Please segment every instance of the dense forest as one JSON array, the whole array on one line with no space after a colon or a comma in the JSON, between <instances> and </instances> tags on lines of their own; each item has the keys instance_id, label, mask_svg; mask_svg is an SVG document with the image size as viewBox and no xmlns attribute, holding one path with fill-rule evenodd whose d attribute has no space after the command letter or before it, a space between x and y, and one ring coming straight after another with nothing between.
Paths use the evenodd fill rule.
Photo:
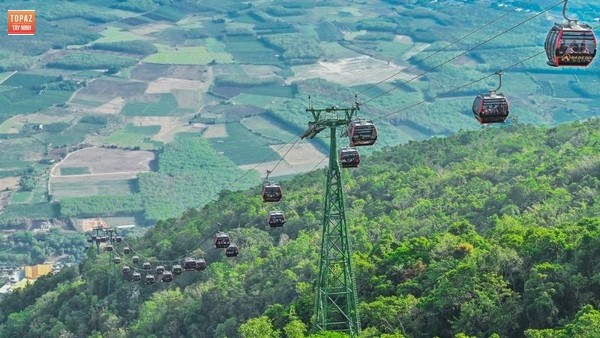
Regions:
<instances>
[{"instance_id":1,"label":"dense forest","mask_svg":"<svg viewBox=\"0 0 600 338\"><path fill-rule=\"evenodd\" d=\"M363 159L359 169L343 172L354 267L359 295L362 330L361 337L600 337L600 204L598 200L600 189L600 120L594 120L545 129L516 124L500 128L487 128L385 149ZM268 207L263 204L257 187L245 192L225 192L201 210L187 210L181 217L161 221L142 237L126 239L138 254L157 260L174 260L182 255L203 256L210 264L205 271L180 275L174 282L147 286L124 280L106 255L91 249L82 265L42 279L34 286L6 297L0 304L0 337L28 336L33 337L309 337L313 307L323 201L324 174L322 170L282 182L287 223L283 229L269 229L265 223ZM241 248L240 256L231 259L210 246L219 222ZM344 337L338 333L319 333L310 337Z\"/></svg>"}]
</instances>

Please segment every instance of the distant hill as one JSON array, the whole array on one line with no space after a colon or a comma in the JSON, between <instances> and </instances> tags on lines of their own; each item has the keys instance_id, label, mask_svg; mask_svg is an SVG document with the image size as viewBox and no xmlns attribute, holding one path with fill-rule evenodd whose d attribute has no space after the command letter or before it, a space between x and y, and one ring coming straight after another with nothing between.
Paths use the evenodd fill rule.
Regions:
<instances>
[{"instance_id":1,"label":"distant hill","mask_svg":"<svg viewBox=\"0 0 600 338\"><path fill-rule=\"evenodd\" d=\"M343 173L347 210L364 337L493 337L582 337L600 331L599 303L600 185L600 119L548 128L539 128L516 124L501 129L493 128L387 148L362 160L361 168ZM201 210L189 210L180 218L161 221L142 238L128 238L114 247L129 266L131 255L121 253L126 244L145 260L170 266L179 256L202 256L210 263L207 271L182 274L174 282L147 286L126 281L105 252L97 256L93 247L79 268L42 279L32 287L6 297L0 304L0 337L28 336L181 337L268 337L286 333L288 337L302 337L311 320L322 214L324 176L321 170L282 182L284 201L282 207L289 219L284 228L276 231L265 226L268 207L261 202L258 187L245 192L225 192ZM242 250L237 258L227 258L210 244L217 229L229 232ZM334 334L317 337L338 337Z\"/></svg>"}]
</instances>

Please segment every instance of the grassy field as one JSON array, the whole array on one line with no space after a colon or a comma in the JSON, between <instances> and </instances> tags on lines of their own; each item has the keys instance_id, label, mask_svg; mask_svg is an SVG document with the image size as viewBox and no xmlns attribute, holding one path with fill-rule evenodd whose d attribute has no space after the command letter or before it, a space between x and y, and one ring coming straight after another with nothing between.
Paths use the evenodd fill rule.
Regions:
<instances>
[{"instance_id":1,"label":"grassy field","mask_svg":"<svg viewBox=\"0 0 600 338\"><path fill-rule=\"evenodd\" d=\"M148 139L160 131L161 126L157 125L145 126L135 126L130 123L123 128L115 131L103 138L102 141L105 144L113 144L122 147L140 147L140 149L150 150L157 149L160 145Z\"/></svg>"},{"instance_id":2,"label":"grassy field","mask_svg":"<svg viewBox=\"0 0 600 338\"><path fill-rule=\"evenodd\" d=\"M90 174L89 168L85 167L61 167L60 170L60 175L62 176L75 175Z\"/></svg>"},{"instance_id":3,"label":"grassy field","mask_svg":"<svg viewBox=\"0 0 600 338\"><path fill-rule=\"evenodd\" d=\"M178 104L176 99L173 94L167 93L169 94L158 94L158 102L131 102L126 104L121 111L121 114L127 116L168 116L181 115L195 112L189 109L184 109L178 108Z\"/></svg>"},{"instance_id":4,"label":"grassy field","mask_svg":"<svg viewBox=\"0 0 600 338\"><path fill-rule=\"evenodd\" d=\"M275 123L266 116L262 114L243 119L240 121L242 125L252 132L265 136L270 138L279 140L283 142L287 142L291 139L296 135L286 130L279 125Z\"/></svg>"},{"instance_id":5,"label":"grassy field","mask_svg":"<svg viewBox=\"0 0 600 338\"><path fill-rule=\"evenodd\" d=\"M233 61L231 54L223 52L213 52L204 46L186 47L173 47L159 46L159 53L146 57L143 61L149 63L181 65L207 65L213 62L218 63L232 63Z\"/></svg>"},{"instance_id":6,"label":"grassy field","mask_svg":"<svg viewBox=\"0 0 600 338\"><path fill-rule=\"evenodd\" d=\"M209 141L215 150L222 153L230 159L237 165L247 164L260 162L269 155L271 160L277 159L280 157L272 151L269 145L278 143L266 139L250 131L240 123L230 123L226 125L226 131L229 136L226 138L210 138Z\"/></svg>"},{"instance_id":7,"label":"grassy field","mask_svg":"<svg viewBox=\"0 0 600 338\"><path fill-rule=\"evenodd\" d=\"M102 37L94 41L94 43L109 43L114 42L127 41L138 40L143 39L143 36L138 35L117 27L110 27L105 28L101 33Z\"/></svg>"},{"instance_id":8,"label":"grassy field","mask_svg":"<svg viewBox=\"0 0 600 338\"><path fill-rule=\"evenodd\" d=\"M79 197L101 195L121 195L135 193L134 188L137 184L135 179L103 180L93 180L89 179L85 180L70 182L62 182L52 183L52 194L54 199L59 199L66 197Z\"/></svg>"}]
</instances>

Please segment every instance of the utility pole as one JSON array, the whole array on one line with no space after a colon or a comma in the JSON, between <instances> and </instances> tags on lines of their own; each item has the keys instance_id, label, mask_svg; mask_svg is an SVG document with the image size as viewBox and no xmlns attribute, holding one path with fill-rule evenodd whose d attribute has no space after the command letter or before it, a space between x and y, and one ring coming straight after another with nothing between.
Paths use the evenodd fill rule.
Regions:
<instances>
[{"instance_id":1,"label":"utility pole","mask_svg":"<svg viewBox=\"0 0 600 338\"><path fill-rule=\"evenodd\" d=\"M337 158L337 137L336 132L338 127L345 127L352 122L359 108L357 101L351 108L343 108L333 107L322 109L314 109L310 103L309 96L309 108L305 109L312 114L314 121L309 122L309 126L301 137L312 139L320 132L328 128L330 132L330 140L329 163L327 171L321 252L320 256L318 281L316 286L315 319L312 327L313 332L324 331L342 331L355 338L360 332L360 323L357 302L357 295L355 282L352 270L351 254L348 238L342 183L340 169Z\"/></svg>"}]
</instances>

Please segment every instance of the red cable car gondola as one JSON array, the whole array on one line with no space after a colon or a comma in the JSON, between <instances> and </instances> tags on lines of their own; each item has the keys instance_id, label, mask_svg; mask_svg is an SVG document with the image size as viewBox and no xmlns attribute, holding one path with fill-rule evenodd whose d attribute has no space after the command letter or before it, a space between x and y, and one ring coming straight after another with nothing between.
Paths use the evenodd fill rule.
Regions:
<instances>
[{"instance_id":1,"label":"red cable car gondola","mask_svg":"<svg viewBox=\"0 0 600 338\"><path fill-rule=\"evenodd\" d=\"M372 145L376 142L378 135L377 129L371 120L357 119L359 120L352 121L348 127L348 134L350 141L350 146L354 147L357 146L368 146Z\"/></svg>"},{"instance_id":2,"label":"red cable car gondola","mask_svg":"<svg viewBox=\"0 0 600 338\"><path fill-rule=\"evenodd\" d=\"M207 267L207 263L204 258L199 258L201 259L196 260L196 270L201 271L206 269Z\"/></svg>"},{"instance_id":3,"label":"red cable car gondola","mask_svg":"<svg viewBox=\"0 0 600 338\"><path fill-rule=\"evenodd\" d=\"M184 260L183 269L186 271L195 271L197 267L196 265L197 263L195 259L188 257L187 256Z\"/></svg>"},{"instance_id":4,"label":"red cable car gondola","mask_svg":"<svg viewBox=\"0 0 600 338\"><path fill-rule=\"evenodd\" d=\"M268 178L271 171L267 170L267 174L264 181L261 195L262 195L263 202L279 202L282 197L282 191L281 187L277 184L269 182Z\"/></svg>"},{"instance_id":5,"label":"red cable car gondola","mask_svg":"<svg viewBox=\"0 0 600 338\"><path fill-rule=\"evenodd\" d=\"M239 252L239 247L238 249L237 245L232 243L229 247L226 248L226 252L225 252L227 257L234 257L238 256Z\"/></svg>"},{"instance_id":6,"label":"red cable car gondola","mask_svg":"<svg viewBox=\"0 0 600 338\"><path fill-rule=\"evenodd\" d=\"M568 21L565 23L556 23L547 34L545 45L545 49L547 56L549 65L554 67L567 66L576 66L587 67L593 60L597 51L597 41L592 28L590 25L578 23L578 20L569 19L566 15L566 9L568 0L565 0L563 8L563 17Z\"/></svg>"},{"instance_id":7,"label":"red cable car gondola","mask_svg":"<svg viewBox=\"0 0 600 338\"><path fill-rule=\"evenodd\" d=\"M169 271L164 271L162 275L162 277L161 281L164 282L172 282L173 280L173 274Z\"/></svg>"},{"instance_id":8,"label":"red cable car gondola","mask_svg":"<svg viewBox=\"0 0 600 338\"><path fill-rule=\"evenodd\" d=\"M147 274L145 277L145 283L146 285L150 285L155 283L155 279L154 275Z\"/></svg>"},{"instance_id":9,"label":"red cable car gondola","mask_svg":"<svg viewBox=\"0 0 600 338\"><path fill-rule=\"evenodd\" d=\"M181 275L183 273L183 269L181 265L177 264L172 267L172 271L171 271L173 275Z\"/></svg>"},{"instance_id":10,"label":"red cable car gondola","mask_svg":"<svg viewBox=\"0 0 600 338\"><path fill-rule=\"evenodd\" d=\"M360 155L357 149L352 147L346 147L344 148L340 148L338 155L340 166L343 168L353 168L358 166L360 162Z\"/></svg>"},{"instance_id":11,"label":"red cable car gondola","mask_svg":"<svg viewBox=\"0 0 600 338\"><path fill-rule=\"evenodd\" d=\"M495 90L491 91L487 94L478 94L473 103L472 110L475 117L481 124L500 123L504 123L509 115L509 103L505 95L497 92L502 87L502 72L496 72L500 79L499 85Z\"/></svg>"},{"instance_id":12,"label":"red cable car gondola","mask_svg":"<svg viewBox=\"0 0 600 338\"><path fill-rule=\"evenodd\" d=\"M218 232L215 238L215 247L218 248L225 248L229 247L230 243L230 236L226 233L222 232Z\"/></svg>"},{"instance_id":13,"label":"red cable car gondola","mask_svg":"<svg viewBox=\"0 0 600 338\"><path fill-rule=\"evenodd\" d=\"M284 214L282 211L269 211L268 221L268 225L271 227L283 227L286 221Z\"/></svg>"}]
</instances>

